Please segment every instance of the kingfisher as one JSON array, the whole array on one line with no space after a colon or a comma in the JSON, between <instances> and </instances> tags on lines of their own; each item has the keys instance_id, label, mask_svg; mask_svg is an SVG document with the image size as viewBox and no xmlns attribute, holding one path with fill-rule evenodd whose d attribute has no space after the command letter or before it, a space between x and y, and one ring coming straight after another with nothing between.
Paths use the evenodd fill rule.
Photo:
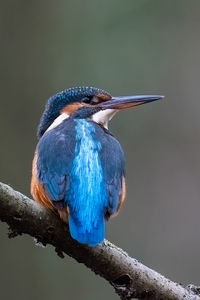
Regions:
<instances>
[{"instance_id":1,"label":"kingfisher","mask_svg":"<svg viewBox=\"0 0 200 300\"><path fill-rule=\"evenodd\" d=\"M105 237L105 223L113 216L117 215L124 201L126 193L125 174L125 158L123 150L119 142L108 129L108 123L118 111L158 100L164 97L160 95L141 95L133 96L113 97L107 92L101 89L93 87L75 87L67 89L56 94L49 98L46 105L39 124L37 134L39 141L37 145L33 161L32 169L31 192L33 199L46 208L52 210L57 213L64 222L68 224L71 237L80 243L95 246L101 243Z\"/></svg>"}]
</instances>

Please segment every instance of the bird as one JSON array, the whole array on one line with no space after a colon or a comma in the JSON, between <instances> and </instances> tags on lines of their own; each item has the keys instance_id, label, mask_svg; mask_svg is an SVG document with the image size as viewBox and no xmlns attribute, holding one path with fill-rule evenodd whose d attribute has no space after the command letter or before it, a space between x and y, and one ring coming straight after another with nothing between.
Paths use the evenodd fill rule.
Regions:
<instances>
[{"instance_id":1,"label":"bird","mask_svg":"<svg viewBox=\"0 0 200 300\"><path fill-rule=\"evenodd\" d=\"M83 86L81 87L75 87L66 89L50 97L47 102L38 127L37 135L39 140L34 155L32 166L31 193L35 201L58 214L63 221L68 224L71 237L81 244L86 244L92 247L96 246L104 241L105 235L105 224L112 216L116 216L120 210L124 201L126 193L125 174L125 157L124 152L119 142L108 129L108 123L117 112L121 110L134 107L164 98L160 95L143 95L114 97L109 93L101 89L93 87Z\"/></svg>"}]
</instances>

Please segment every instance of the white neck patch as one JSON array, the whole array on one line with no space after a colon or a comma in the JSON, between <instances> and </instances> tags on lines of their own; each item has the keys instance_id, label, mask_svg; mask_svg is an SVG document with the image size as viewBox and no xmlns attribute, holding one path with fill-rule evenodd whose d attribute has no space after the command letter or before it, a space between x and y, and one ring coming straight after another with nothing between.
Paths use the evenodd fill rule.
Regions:
<instances>
[{"instance_id":1,"label":"white neck patch","mask_svg":"<svg viewBox=\"0 0 200 300\"><path fill-rule=\"evenodd\" d=\"M108 128L108 123L118 111L117 109L105 109L107 110L103 110L96 113L91 116L91 120L99 124L102 124L107 130Z\"/></svg>"},{"instance_id":2,"label":"white neck patch","mask_svg":"<svg viewBox=\"0 0 200 300\"><path fill-rule=\"evenodd\" d=\"M56 127L60 124L66 119L70 117L69 116L67 113L64 113L60 114L48 128L45 132L45 133L52 129Z\"/></svg>"},{"instance_id":3,"label":"white neck patch","mask_svg":"<svg viewBox=\"0 0 200 300\"><path fill-rule=\"evenodd\" d=\"M118 111L117 109L105 109L107 110L100 111L92 115L90 119L95 122L102 125L107 129L108 129L108 123ZM67 113L63 113L59 115L47 129L45 132L45 133L52 129L56 128L59 124L61 124L65 119L69 118L69 115Z\"/></svg>"}]
</instances>

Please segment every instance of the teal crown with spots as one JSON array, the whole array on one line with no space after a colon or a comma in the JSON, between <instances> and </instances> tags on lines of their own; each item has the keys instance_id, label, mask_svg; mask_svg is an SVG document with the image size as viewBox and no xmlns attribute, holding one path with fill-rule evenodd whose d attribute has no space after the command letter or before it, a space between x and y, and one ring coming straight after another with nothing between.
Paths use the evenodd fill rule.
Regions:
<instances>
[{"instance_id":1,"label":"teal crown with spots","mask_svg":"<svg viewBox=\"0 0 200 300\"><path fill-rule=\"evenodd\" d=\"M42 138L41 137L47 129L59 115L61 110L68 104L75 102L89 102L93 96L100 94L104 94L109 96L111 95L107 92L101 89L93 87L73 87L60 92L50 97L47 102L45 109L40 120L40 122L37 133L38 138Z\"/></svg>"}]
</instances>

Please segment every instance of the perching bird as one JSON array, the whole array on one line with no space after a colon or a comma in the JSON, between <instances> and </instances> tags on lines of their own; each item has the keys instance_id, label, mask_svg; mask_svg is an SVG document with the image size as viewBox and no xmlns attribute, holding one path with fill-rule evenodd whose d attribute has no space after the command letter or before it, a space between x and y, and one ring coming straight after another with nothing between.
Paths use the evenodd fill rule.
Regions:
<instances>
[{"instance_id":1,"label":"perching bird","mask_svg":"<svg viewBox=\"0 0 200 300\"><path fill-rule=\"evenodd\" d=\"M95 246L103 241L105 236L105 223L112 215L116 215L119 211L124 201L126 191L125 182L125 160L122 148L116 138L112 135L108 129L108 123L119 110L136 106L154 101L162 98L162 96L156 95L113 97L105 91L94 87L75 87L63 91L49 98L39 124L38 131L38 135L39 141L35 153L32 172L31 191L33 198L38 202L47 208L57 211L63 221L69 223L69 228L71 236L80 243L87 244L91 246Z\"/></svg>"}]
</instances>

